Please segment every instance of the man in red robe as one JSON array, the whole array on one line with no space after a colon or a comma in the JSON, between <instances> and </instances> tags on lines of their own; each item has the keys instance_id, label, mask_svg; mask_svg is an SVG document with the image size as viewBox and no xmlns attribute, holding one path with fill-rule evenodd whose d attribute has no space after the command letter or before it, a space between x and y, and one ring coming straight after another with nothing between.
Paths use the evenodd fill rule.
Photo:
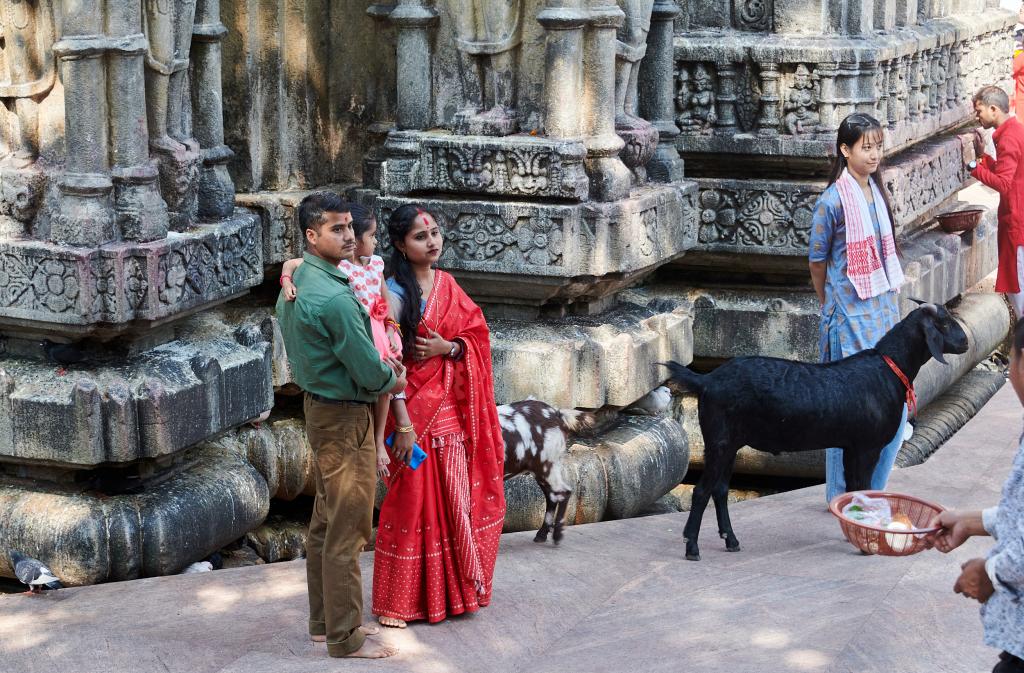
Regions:
<instances>
[{"instance_id":1,"label":"man in red robe","mask_svg":"<svg viewBox=\"0 0 1024 673\"><path fill-rule=\"evenodd\" d=\"M973 98L976 119L984 129L995 129L992 137L996 150L996 159L984 153L984 136L977 131L974 140L976 154L980 159L967 164L972 176L999 193L998 222L998 266L996 291L1005 293L1013 306L1017 320L1024 316L1024 294L1021 290L1024 267L1024 155L1024 125L1010 113L1009 99L1005 91L995 86L988 86L981 89Z\"/></svg>"}]
</instances>

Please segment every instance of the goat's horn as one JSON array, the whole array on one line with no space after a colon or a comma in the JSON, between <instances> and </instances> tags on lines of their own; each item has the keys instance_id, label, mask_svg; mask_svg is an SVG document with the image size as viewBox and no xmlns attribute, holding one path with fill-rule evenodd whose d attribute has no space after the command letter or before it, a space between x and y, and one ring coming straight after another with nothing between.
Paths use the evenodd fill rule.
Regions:
<instances>
[{"instance_id":1,"label":"goat's horn","mask_svg":"<svg viewBox=\"0 0 1024 673\"><path fill-rule=\"evenodd\" d=\"M933 303L926 303L921 306L926 312L934 316L938 316L938 306Z\"/></svg>"}]
</instances>

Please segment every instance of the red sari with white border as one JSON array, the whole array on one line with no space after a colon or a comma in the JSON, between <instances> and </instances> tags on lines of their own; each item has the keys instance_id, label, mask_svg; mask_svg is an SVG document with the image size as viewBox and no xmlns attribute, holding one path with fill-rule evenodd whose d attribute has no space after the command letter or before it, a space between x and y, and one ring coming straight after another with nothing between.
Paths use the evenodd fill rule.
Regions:
<instances>
[{"instance_id":1,"label":"red sari with white border","mask_svg":"<svg viewBox=\"0 0 1024 673\"><path fill-rule=\"evenodd\" d=\"M441 621L450 615L472 612L490 603L494 568L505 511L503 479L504 447L494 398L489 331L480 308L464 293L451 275L438 270L417 333L425 338L429 327L449 341L459 340L464 350L457 360L437 356L425 361L408 361L407 407L421 446L429 455L415 471L393 460L387 494L381 507L375 547L372 610L374 614L406 620ZM394 421L389 419L386 436L393 431Z\"/></svg>"}]
</instances>

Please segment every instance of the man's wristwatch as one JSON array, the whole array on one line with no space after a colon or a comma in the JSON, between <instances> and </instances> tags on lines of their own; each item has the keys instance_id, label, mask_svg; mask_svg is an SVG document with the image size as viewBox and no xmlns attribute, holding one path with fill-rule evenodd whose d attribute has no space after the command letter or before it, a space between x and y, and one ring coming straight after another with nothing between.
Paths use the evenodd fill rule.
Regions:
<instances>
[{"instance_id":1,"label":"man's wristwatch","mask_svg":"<svg viewBox=\"0 0 1024 673\"><path fill-rule=\"evenodd\" d=\"M974 171L977 167L978 165L977 161L973 160L969 162L968 161L967 167L970 171Z\"/></svg>"}]
</instances>

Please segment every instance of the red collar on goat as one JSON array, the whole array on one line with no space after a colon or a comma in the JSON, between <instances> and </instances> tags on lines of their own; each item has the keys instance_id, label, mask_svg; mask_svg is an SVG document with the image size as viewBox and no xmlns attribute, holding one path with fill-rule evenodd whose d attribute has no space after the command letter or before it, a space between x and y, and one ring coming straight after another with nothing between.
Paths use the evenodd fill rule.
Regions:
<instances>
[{"instance_id":1,"label":"red collar on goat","mask_svg":"<svg viewBox=\"0 0 1024 673\"><path fill-rule=\"evenodd\" d=\"M889 367L897 376L906 388L906 397L908 409L908 415L912 417L916 416L917 410L917 400L913 385L894 361L888 355L882 355L883 359Z\"/></svg>"}]
</instances>

